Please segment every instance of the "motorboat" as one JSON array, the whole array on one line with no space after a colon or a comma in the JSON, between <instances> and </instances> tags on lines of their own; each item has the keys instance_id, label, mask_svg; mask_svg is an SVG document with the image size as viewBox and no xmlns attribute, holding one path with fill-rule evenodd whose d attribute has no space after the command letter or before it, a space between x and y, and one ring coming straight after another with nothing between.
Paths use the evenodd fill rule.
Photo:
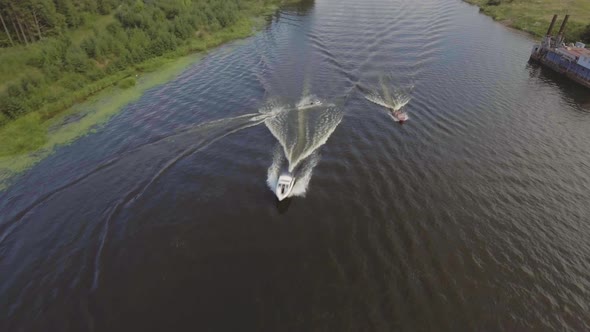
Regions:
<instances>
[{"instance_id":1,"label":"motorboat","mask_svg":"<svg viewBox=\"0 0 590 332\"><path fill-rule=\"evenodd\" d=\"M289 196L293 188L295 181L295 180L291 174L283 174L279 177L276 188L275 193L280 202Z\"/></svg>"},{"instance_id":2,"label":"motorboat","mask_svg":"<svg viewBox=\"0 0 590 332\"><path fill-rule=\"evenodd\" d=\"M406 112L404 112L400 110L396 111L394 111L393 110L392 115L395 121L402 123L408 120L409 118Z\"/></svg>"}]
</instances>

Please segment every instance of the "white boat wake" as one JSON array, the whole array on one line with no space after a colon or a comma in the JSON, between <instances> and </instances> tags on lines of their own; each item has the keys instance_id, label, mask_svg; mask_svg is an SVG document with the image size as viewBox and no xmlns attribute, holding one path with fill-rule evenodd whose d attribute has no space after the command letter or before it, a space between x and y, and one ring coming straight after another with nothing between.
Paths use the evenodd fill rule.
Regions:
<instances>
[{"instance_id":1,"label":"white boat wake","mask_svg":"<svg viewBox=\"0 0 590 332\"><path fill-rule=\"evenodd\" d=\"M319 161L319 154L316 152L300 164L292 173L293 176L296 180L290 195L291 196L305 197L312 176L313 170ZM277 182L279 177L288 166L288 163L283 153L281 145L277 145L273 155L273 161L268 170L267 175L267 184L270 190L274 192L277 186Z\"/></svg>"},{"instance_id":2,"label":"white boat wake","mask_svg":"<svg viewBox=\"0 0 590 332\"><path fill-rule=\"evenodd\" d=\"M318 149L325 144L343 118L343 112L336 105L328 103L310 95L302 98L293 108L281 107L273 116L266 119L264 123L279 143L273 155L273 161L268 170L267 184L274 193L278 179L282 172L291 173L295 180L290 196L304 196L307 190L313 170L319 161Z\"/></svg>"},{"instance_id":3,"label":"white boat wake","mask_svg":"<svg viewBox=\"0 0 590 332\"><path fill-rule=\"evenodd\" d=\"M380 106L397 111L404 107L411 101L411 97L409 95L401 94L397 94L387 100L387 98L385 98L378 93L374 92L369 93L364 95L366 99Z\"/></svg>"},{"instance_id":4,"label":"white boat wake","mask_svg":"<svg viewBox=\"0 0 590 332\"><path fill-rule=\"evenodd\" d=\"M288 161L288 171L292 172L298 165L326 142L341 121L343 116L343 112L333 104L325 103L318 99L311 97L305 97L296 106L304 105L304 107L296 107L291 109L285 108L273 116L266 119L264 123L283 148L284 154Z\"/></svg>"},{"instance_id":5,"label":"white boat wake","mask_svg":"<svg viewBox=\"0 0 590 332\"><path fill-rule=\"evenodd\" d=\"M392 111L390 114L395 121L405 121L409 119L407 112L399 111L411 101L411 92L413 89L413 85L406 88L391 88L380 78L380 85L381 89L369 89L371 90L361 89L366 100Z\"/></svg>"}]
</instances>

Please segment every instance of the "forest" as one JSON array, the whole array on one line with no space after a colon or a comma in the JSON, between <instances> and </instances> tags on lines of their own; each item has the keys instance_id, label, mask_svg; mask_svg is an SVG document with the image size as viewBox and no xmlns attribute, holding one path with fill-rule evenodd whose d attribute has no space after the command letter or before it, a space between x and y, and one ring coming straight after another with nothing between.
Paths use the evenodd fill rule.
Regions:
<instances>
[{"instance_id":1,"label":"forest","mask_svg":"<svg viewBox=\"0 0 590 332\"><path fill-rule=\"evenodd\" d=\"M146 63L164 55L181 55L215 46L226 40L247 35L252 31L251 17L279 0L0 0L0 126L27 113L38 111L42 117L47 118L94 93L118 82L122 86L134 85L132 74L145 67Z\"/></svg>"}]
</instances>

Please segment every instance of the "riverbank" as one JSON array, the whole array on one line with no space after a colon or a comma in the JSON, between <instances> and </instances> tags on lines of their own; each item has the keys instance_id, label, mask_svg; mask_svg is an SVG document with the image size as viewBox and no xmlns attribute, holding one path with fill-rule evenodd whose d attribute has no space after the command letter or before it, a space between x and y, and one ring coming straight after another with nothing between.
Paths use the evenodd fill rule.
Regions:
<instances>
[{"instance_id":1,"label":"riverbank","mask_svg":"<svg viewBox=\"0 0 590 332\"><path fill-rule=\"evenodd\" d=\"M108 122L111 117L115 115L128 104L140 98L146 90L156 87L174 78L187 68L200 60L204 54L193 54L179 59L159 60L159 69L136 77L136 85L125 89L118 86L111 86L90 97L82 103L77 104L47 120L43 121L39 113L34 113L17 120L0 132L4 143L8 138L16 140L8 147L18 144L31 144L36 143L40 145L32 152L0 156L0 190L6 188L11 178L15 175L29 168L51 154L56 147L69 144ZM27 142L27 140L35 140L35 142Z\"/></svg>"},{"instance_id":2,"label":"riverbank","mask_svg":"<svg viewBox=\"0 0 590 332\"><path fill-rule=\"evenodd\" d=\"M103 125L126 105L140 98L145 91L168 81L196 62L210 50L228 42L250 36L258 30L265 22L263 17L277 10L277 3L260 8L257 14L242 18L229 27L193 40L186 45L172 52L167 53L160 57L150 59L88 85L66 98L44 106L39 110L31 112L12 121L6 121L0 129L0 190L4 189L12 177L34 165L52 153L56 147L70 143L90 132L98 126Z\"/></svg>"},{"instance_id":3,"label":"riverbank","mask_svg":"<svg viewBox=\"0 0 590 332\"><path fill-rule=\"evenodd\" d=\"M45 104L38 110L29 113L12 121L7 121L0 129L0 139L3 143L0 147L0 157L16 155L36 150L44 145L49 140L46 136L47 122L71 107L108 88L114 87L127 79L127 85L133 85L133 77L153 71L175 59L184 57L190 54L204 52L229 41L246 37L252 34L255 23L251 18L242 20L233 26L201 39L196 39L188 45L159 57L148 60L89 84L71 94L52 103ZM126 85L122 83L122 88Z\"/></svg>"},{"instance_id":4,"label":"riverbank","mask_svg":"<svg viewBox=\"0 0 590 332\"><path fill-rule=\"evenodd\" d=\"M478 6L481 12L491 17L495 20L510 27L527 32L535 36L543 36L546 32L553 15L558 14L563 18L567 12L571 15L569 23L566 32L566 39L569 41L578 41L589 37L585 33L590 25L590 2L586 0L572 0L565 3L559 0L515 0L511 1L493 0L463 0L466 2Z\"/></svg>"},{"instance_id":5,"label":"riverbank","mask_svg":"<svg viewBox=\"0 0 590 332\"><path fill-rule=\"evenodd\" d=\"M159 56L136 53L137 47L130 48L130 52L120 48L125 46L113 44L123 52L119 55L96 56L96 60L88 59L85 54L79 62L75 51L82 52L86 44L93 44L100 49L102 41L111 42L113 37L99 35L82 37L88 28L73 31L62 37L45 40L34 44L5 49L0 49L2 61L0 93L3 93L0 110L0 157L14 156L38 150L51 140L48 136L48 122L73 106L106 89L116 86L123 88L135 85L135 77L155 70L175 59L181 58L191 54L205 52L226 42L250 36L262 22L262 17L275 11L279 5L292 1L275 0L264 3L248 2L248 8L243 8L239 16L233 19L231 24L219 29L197 31L189 38ZM111 14L104 19L98 18L90 30L97 31L97 24L116 36L124 33L119 24L111 24L115 20ZM60 43L66 43L67 51L56 58L48 55L55 50L63 49ZM142 30L130 29L137 32L129 33L129 43L133 43L134 36L142 35ZM84 72L69 68L81 61ZM60 70L56 64L72 70L72 72ZM126 60L140 57L145 61ZM145 45L157 48L159 44ZM64 61L73 65L64 65Z\"/></svg>"}]
</instances>

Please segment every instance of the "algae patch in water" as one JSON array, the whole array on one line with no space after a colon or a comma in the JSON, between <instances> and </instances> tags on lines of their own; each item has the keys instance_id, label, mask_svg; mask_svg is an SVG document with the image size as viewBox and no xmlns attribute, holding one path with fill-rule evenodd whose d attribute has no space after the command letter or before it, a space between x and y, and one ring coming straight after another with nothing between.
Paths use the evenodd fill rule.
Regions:
<instances>
[{"instance_id":1,"label":"algae patch in water","mask_svg":"<svg viewBox=\"0 0 590 332\"><path fill-rule=\"evenodd\" d=\"M146 90L162 84L172 79L201 58L203 54L195 54L180 59L168 60L158 71L142 74L136 81L136 85L123 89L116 87L109 88L53 118L43 123L39 114L29 114L3 130L0 134L0 139L4 140L15 139L15 137L23 137L22 142L16 142L18 146L22 145L22 149L35 149L35 151L23 154L13 154L19 151L0 150L0 190L6 189L11 178L21 172L28 169L52 153L56 147L69 144L81 137L95 130L100 126L106 124L112 116L116 114L125 106L141 97ZM32 135L10 135L12 130L27 131ZM9 146L15 146L13 140Z\"/></svg>"}]
</instances>

